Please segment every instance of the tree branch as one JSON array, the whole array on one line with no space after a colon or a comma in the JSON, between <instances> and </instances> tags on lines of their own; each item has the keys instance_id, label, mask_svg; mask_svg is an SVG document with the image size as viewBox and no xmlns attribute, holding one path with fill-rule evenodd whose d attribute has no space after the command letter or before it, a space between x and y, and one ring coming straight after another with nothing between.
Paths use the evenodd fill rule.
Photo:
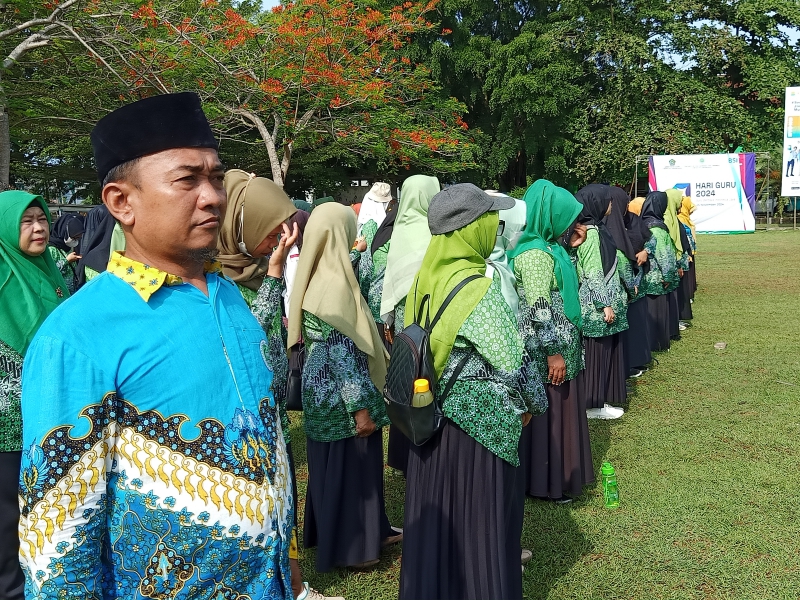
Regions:
<instances>
[{"instance_id":1,"label":"tree branch","mask_svg":"<svg viewBox=\"0 0 800 600\"><path fill-rule=\"evenodd\" d=\"M224 106L226 110L233 114L241 116L255 126L265 143L269 157L274 182L282 188L284 184L283 173L281 169L281 164L278 157L274 139L261 118L254 113L248 110L234 107Z\"/></svg>"}]
</instances>

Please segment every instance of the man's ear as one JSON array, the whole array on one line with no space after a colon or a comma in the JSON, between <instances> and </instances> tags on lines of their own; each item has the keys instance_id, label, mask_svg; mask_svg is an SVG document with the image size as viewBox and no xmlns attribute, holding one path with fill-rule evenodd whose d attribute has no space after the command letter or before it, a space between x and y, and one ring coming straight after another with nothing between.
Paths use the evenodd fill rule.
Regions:
<instances>
[{"instance_id":1,"label":"man's ear","mask_svg":"<svg viewBox=\"0 0 800 600\"><path fill-rule=\"evenodd\" d=\"M135 191L135 187L125 182L112 182L105 185L102 191L102 198L104 203L113 217L122 224L129 227L133 225L135 220L133 208L130 201L130 195Z\"/></svg>"}]
</instances>

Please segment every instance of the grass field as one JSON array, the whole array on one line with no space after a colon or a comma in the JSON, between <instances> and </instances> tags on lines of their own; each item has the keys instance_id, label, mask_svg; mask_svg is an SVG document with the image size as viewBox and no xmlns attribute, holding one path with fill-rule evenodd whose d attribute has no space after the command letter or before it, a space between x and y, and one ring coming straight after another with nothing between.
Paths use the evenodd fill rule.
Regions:
<instances>
[{"instance_id":1,"label":"grass field","mask_svg":"<svg viewBox=\"0 0 800 600\"><path fill-rule=\"evenodd\" d=\"M800 232L774 231L741 236L700 236L698 270L699 291L694 307L694 324L669 352L658 354L659 364L637 381L626 416L617 421L591 421L592 448L596 469L603 460L610 460L617 469L622 503L618 510L604 509L599 483L573 504L561 506L527 499L522 542L535 554L523 577L525 599L800 599L800 406ZM314 550L304 551L302 561L305 578L320 591L346 596L347 600L397 598L401 548L394 548L371 573L314 573ZM386 476L387 509L392 523L402 525L403 478L387 467ZM306 474L302 428L297 420L292 428L302 500ZM715 350L715 342L727 342L727 349Z\"/></svg>"}]
</instances>

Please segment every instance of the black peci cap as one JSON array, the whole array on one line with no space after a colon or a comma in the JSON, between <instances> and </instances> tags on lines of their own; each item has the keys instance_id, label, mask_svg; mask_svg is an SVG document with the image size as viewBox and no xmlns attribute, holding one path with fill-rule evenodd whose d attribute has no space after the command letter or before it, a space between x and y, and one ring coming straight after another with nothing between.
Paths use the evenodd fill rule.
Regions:
<instances>
[{"instance_id":1,"label":"black peci cap","mask_svg":"<svg viewBox=\"0 0 800 600\"><path fill-rule=\"evenodd\" d=\"M218 143L203 112L199 96L191 91L150 97L119 108L98 121L90 134L98 176L101 184L111 169L136 158L175 148L218 148Z\"/></svg>"}]
</instances>

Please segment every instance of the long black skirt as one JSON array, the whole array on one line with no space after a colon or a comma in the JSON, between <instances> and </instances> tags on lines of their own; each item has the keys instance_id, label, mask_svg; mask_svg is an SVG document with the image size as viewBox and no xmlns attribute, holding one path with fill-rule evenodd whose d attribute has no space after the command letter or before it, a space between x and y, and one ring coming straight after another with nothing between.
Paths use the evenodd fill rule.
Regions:
<instances>
[{"instance_id":1,"label":"long black skirt","mask_svg":"<svg viewBox=\"0 0 800 600\"><path fill-rule=\"evenodd\" d=\"M21 452L0 452L0 597L4 600L25 600L24 592L25 578L19 562L19 544L18 527L20 515L19 510L18 496L21 456Z\"/></svg>"},{"instance_id":2,"label":"long black skirt","mask_svg":"<svg viewBox=\"0 0 800 600\"><path fill-rule=\"evenodd\" d=\"M520 562L524 499L522 471L496 456L469 436L449 420L436 437L421 447L411 446L407 477L403 551L399 600L519 600L523 597Z\"/></svg>"},{"instance_id":3,"label":"long black skirt","mask_svg":"<svg viewBox=\"0 0 800 600\"><path fill-rule=\"evenodd\" d=\"M584 486L595 482L585 404L580 400L579 387L575 379L557 386L545 384L549 405L545 414L532 418L528 426L523 428L520 451L521 467L524 472L526 494L534 497L558 499L565 495L578 496L582 494Z\"/></svg>"},{"instance_id":4,"label":"long black skirt","mask_svg":"<svg viewBox=\"0 0 800 600\"><path fill-rule=\"evenodd\" d=\"M647 299L644 297L628 305L628 317L629 329L621 333L628 371L635 368L641 368L652 362L649 319L648 321Z\"/></svg>"},{"instance_id":5,"label":"long black skirt","mask_svg":"<svg viewBox=\"0 0 800 600\"><path fill-rule=\"evenodd\" d=\"M687 321L693 319L693 314L691 301L693 294L692 289L693 283L691 275L694 269L690 262L690 268L684 272L684 275L681 279L680 284L677 290L678 300L679 316L680 320Z\"/></svg>"},{"instance_id":6,"label":"long black skirt","mask_svg":"<svg viewBox=\"0 0 800 600\"><path fill-rule=\"evenodd\" d=\"M669 305L666 293L658 296L651 295L647 295L647 304L651 335L650 339L652 351L664 351L669 349L670 345L669 312Z\"/></svg>"},{"instance_id":7,"label":"long black skirt","mask_svg":"<svg viewBox=\"0 0 800 600\"><path fill-rule=\"evenodd\" d=\"M353 566L379 558L382 540L393 534L385 509L383 471L382 428L366 438L353 437L331 442L319 442L307 438L308 483L305 507L304 544L306 548L317 546L316 571L325 573L335 567Z\"/></svg>"},{"instance_id":8,"label":"long black skirt","mask_svg":"<svg viewBox=\"0 0 800 600\"><path fill-rule=\"evenodd\" d=\"M412 444L408 438L394 425L390 425L387 454L387 465L400 471L405 475L407 471L408 462L410 449Z\"/></svg>"},{"instance_id":9,"label":"long black skirt","mask_svg":"<svg viewBox=\"0 0 800 600\"><path fill-rule=\"evenodd\" d=\"M575 379L580 387L581 398L586 404L586 408L603 408L604 404L614 401L621 402L626 398L609 398L612 363L615 359L614 346L614 340L620 338L618 334L597 338L583 337L583 348L586 359L586 366ZM615 357L617 362L616 368L624 368L624 358L620 355ZM623 390L625 382L623 378Z\"/></svg>"},{"instance_id":10,"label":"long black skirt","mask_svg":"<svg viewBox=\"0 0 800 600\"><path fill-rule=\"evenodd\" d=\"M667 294L668 306L668 318L670 339L676 339L680 338L679 321L679 314L678 293L677 289Z\"/></svg>"}]
</instances>

